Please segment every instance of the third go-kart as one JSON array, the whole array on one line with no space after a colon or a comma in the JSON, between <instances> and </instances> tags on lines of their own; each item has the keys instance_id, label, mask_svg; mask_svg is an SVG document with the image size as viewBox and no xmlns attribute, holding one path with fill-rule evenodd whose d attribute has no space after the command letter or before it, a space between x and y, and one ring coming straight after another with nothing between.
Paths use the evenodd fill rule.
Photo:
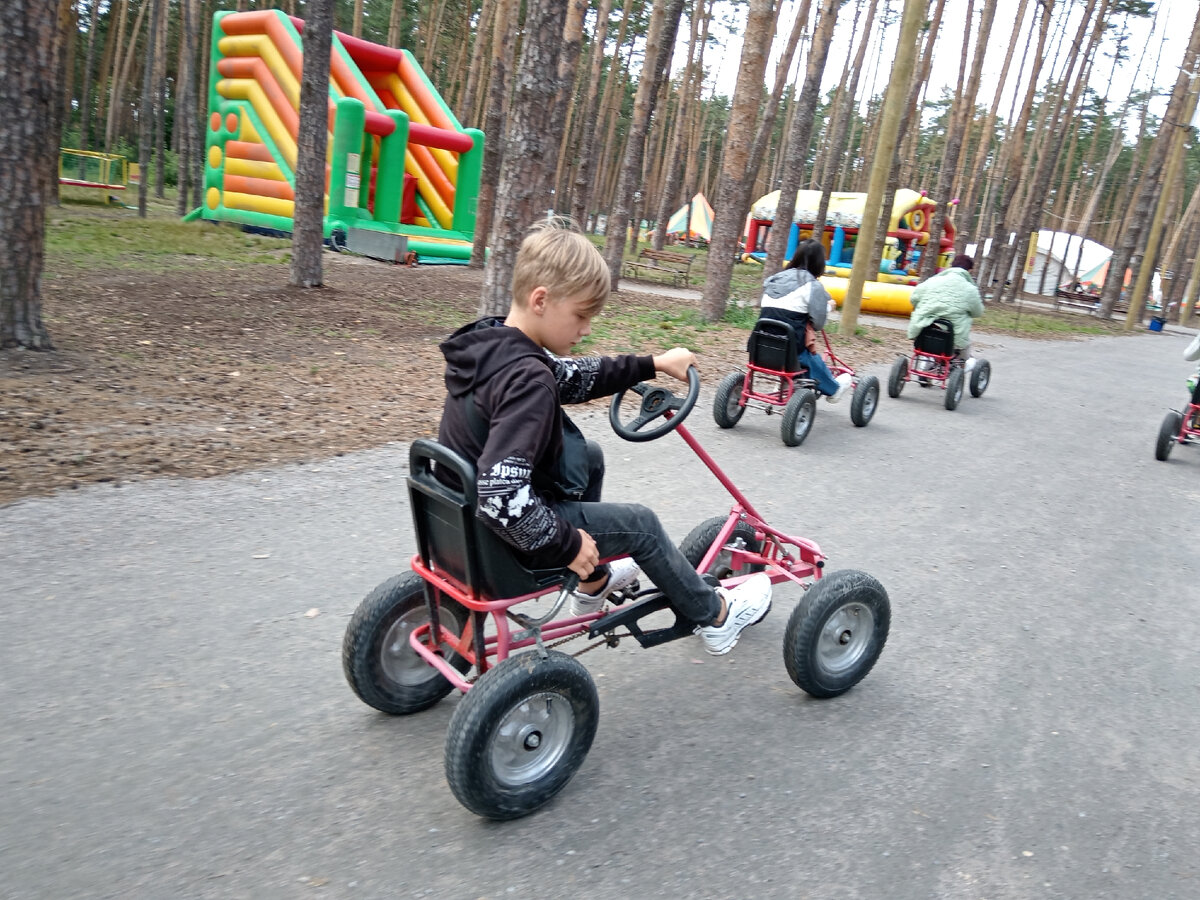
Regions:
<instances>
[{"instance_id":1,"label":"third go-kart","mask_svg":"<svg viewBox=\"0 0 1200 900\"><path fill-rule=\"evenodd\" d=\"M1156 442L1155 456L1158 461L1167 461L1174 445L1200 444L1200 379L1198 379L1190 397L1190 401L1182 411L1173 410L1168 412L1160 426Z\"/></svg>"},{"instance_id":2,"label":"third go-kart","mask_svg":"<svg viewBox=\"0 0 1200 900\"><path fill-rule=\"evenodd\" d=\"M577 578L565 570L525 569L508 546L476 519L476 475L470 462L434 441L417 439L411 446L408 486L418 547L409 571L389 579L369 594L353 614L343 641L343 669L353 691L367 704L388 714L407 715L429 708L456 689L464 694L449 722L444 753L445 776L455 797L469 810L487 819L512 819L535 811L562 790L585 760L598 725L599 705L595 682L577 657L596 646L614 646L627 636L647 648L693 634L693 623L678 618L669 626L651 627L643 619L671 607L656 589L609 598L617 607L577 617L563 612ZM768 524L682 424L698 398L700 379L693 367L684 399L659 386L640 384L631 389L641 397L638 413L628 422L621 421L623 392L614 397L609 412L610 424L623 439L642 442L676 431L734 498L729 514L700 523L683 541L681 551L711 581L730 588L756 572L766 571L774 584L792 583L805 591L788 619L783 642L784 665L791 681L814 697L832 698L849 690L870 672L885 645L890 625L890 601L880 582L860 571L844 570L825 575L826 557L814 541L786 534Z\"/></svg>"},{"instance_id":3,"label":"third go-kart","mask_svg":"<svg viewBox=\"0 0 1200 900\"><path fill-rule=\"evenodd\" d=\"M898 357L892 366L888 384L888 393L891 398L899 398L907 382L914 379L923 387L939 385L945 390L944 405L947 410L955 410L962 399L964 385L968 384L971 395L976 398L982 396L990 382L991 364L985 359L973 357L964 361L954 350L954 334L952 322L940 317L923 329L914 342L914 347L911 355Z\"/></svg>"}]
</instances>

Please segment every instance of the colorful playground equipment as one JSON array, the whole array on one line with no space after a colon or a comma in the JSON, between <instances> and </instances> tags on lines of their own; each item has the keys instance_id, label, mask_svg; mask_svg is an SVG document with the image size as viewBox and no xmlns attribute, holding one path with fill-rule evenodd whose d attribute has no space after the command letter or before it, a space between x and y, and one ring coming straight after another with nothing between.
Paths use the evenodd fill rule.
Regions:
<instances>
[{"instance_id":1,"label":"colorful playground equipment","mask_svg":"<svg viewBox=\"0 0 1200 900\"><path fill-rule=\"evenodd\" d=\"M462 128L409 51L393 49L334 32L329 89L330 138L328 148L325 235L336 246L371 247L386 259L410 251L426 262L467 262L472 246L484 142L482 131ZM304 22L275 9L246 12L216 12L213 28L204 205L187 217L231 222L287 233L292 231Z\"/></svg>"},{"instance_id":2,"label":"colorful playground equipment","mask_svg":"<svg viewBox=\"0 0 1200 900\"><path fill-rule=\"evenodd\" d=\"M123 156L98 152L66 148L60 148L59 169L59 184L68 186L98 189L105 192L126 190L129 183L129 173L128 162Z\"/></svg>"},{"instance_id":3,"label":"colorful playground equipment","mask_svg":"<svg viewBox=\"0 0 1200 900\"><path fill-rule=\"evenodd\" d=\"M917 283L916 273L921 254L927 251L929 237L928 226L937 205L923 193L901 188L896 193L876 280L865 282L861 307L864 311L908 315L911 311L911 286ZM832 193L825 224L818 237L826 249L827 267L823 282L840 307L843 300L852 266L866 193ZM754 202L748 217L745 244L748 257L760 260L765 257L766 236L774 223L780 192L776 190ZM785 255L790 257L799 241L812 237L821 191L802 190L797 192L796 206ZM955 227L947 215L938 250L938 268L949 264L954 251Z\"/></svg>"}]
</instances>

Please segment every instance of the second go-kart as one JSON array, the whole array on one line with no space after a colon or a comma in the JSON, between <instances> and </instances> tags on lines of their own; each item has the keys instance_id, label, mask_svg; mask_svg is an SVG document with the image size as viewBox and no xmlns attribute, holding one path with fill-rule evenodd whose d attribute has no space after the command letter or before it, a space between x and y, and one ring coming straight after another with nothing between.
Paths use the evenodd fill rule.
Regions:
<instances>
[{"instance_id":1,"label":"second go-kart","mask_svg":"<svg viewBox=\"0 0 1200 900\"><path fill-rule=\"evenodd\" d=\"M891 398L899 398L907 382L914 379L923 387L939 385L945 390L944 405L947 410L955 410L962 399L964 387L968 382L971 396L978 398L985 392L990 382L990 363L985 359L973 357L964 361L955 351L953 324L948 320L940 317L923 329L915 340L911 355L898 357L892 366L888 384L888 393Z\"/></svg>"},{"instance_id":2,"label":"second go-kart","mask_svg":"<svg viewBox=\"0 0 1200 900\"><path fill-rule=\"evenodd\" d=\"M647 648L693 634L693 623L676 618L670 626L651 627L643 619L671 607L655 589L609 598L618 606L577 617L563 612L577 578L565 570L525 569L507 545L476 518L476 475L469 461L432 440L417 440L411 445L408 487L418 547L409 571L383 582L363 600L351 618L343 642L343 666L351 688L366 704L389 714L405 715L423 711L457 689L464 694L449 722L444 751L445 777L460 804L485 819L515 819L538 809L563 789L585 760L598 725L599 703L594 680L576 657L597 646L615 646L627 636ZM628 423L620 421L623 392L614 397L608 415L616 434L630 441L647 441L676 430L734 499L729 514L700 523L680 545L684 555L713 582L730 588L756 572L767 571L773 583L792 582L805 592L788 619L783 642L784 666L793 683L814 697L832 698L849 690L871 671L887 640L891 616L888 596L878 581L861 571L843 570L824 576L826 557L814 541L785 534L768 524L682 424L698 398L700 379L693 367L684 399L661 387L641 383L632 389L641 397L638 413ZM573 654L567 650L576 639L581 643Z\"/></svg>"},{"instance_id":3,"label":"second go-kart","mask_svg":"<svg viewBox=\"0 0 1200 900\"><path fill-rule=\"evenodd\" d=\"M739 422L747 407L763 408L769 415L782 408L781 437L786 446L799 446L806 438L815 420L817 404L817 384L806 368L798 364L799 339L790 323L775 319L759 318L749 338L747 372L731 372L718 384L713 407L714 420L722 428L732 428ZM826 332L821 330L826 348L824 356L834 377L849 373L854 385L849 416L855 426L866 427L877 409L880 389L879 380L873 376L861 378L835 354Z\"/></svg>"}]
</instances>

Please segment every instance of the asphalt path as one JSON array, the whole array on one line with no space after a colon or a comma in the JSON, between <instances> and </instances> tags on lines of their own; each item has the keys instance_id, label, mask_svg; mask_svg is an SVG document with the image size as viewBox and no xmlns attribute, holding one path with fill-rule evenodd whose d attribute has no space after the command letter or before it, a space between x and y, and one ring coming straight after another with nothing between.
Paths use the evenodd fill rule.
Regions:
<instances>
[{"instance_id":1,"label":"asphalt path","mask_svg":"<svg viewBox=\"0 0 1200 900\"><path fill-rule=\"evenodd\" d=\"M443 777L443 743L456 696L415 717L376 714L353 695L341 675L341 637L357 601L378 582L404 569L413 546L404 482L407 447L399 444L324 462L201 481L157 481L89 489L0 507L0 710L0 896L7 898L561 898L989 898L1194 898L1200 895L1200 549L1200 447L1177 448L1169 463L1154 461L1154 439L1165 410L1185 402L1184 335L1150 334L1067 343L977 338L994 371L991 389L948 413L936 388L885 396L869 428L852 427L847 404L821 407L811 435L800 449L781 444L778 417L751 410L734 431L720 432L710 416L711 383L688 425L774 525L817 540L836 568L867 570L890 592L892 633L876 669L843 698L815 701L790 683L780 655L783 629L800 589L778 588L773 612L725 658L708 658L691 637L645 652L629 642L582 657L599 686L602 717L591 753L570 785L540 813L506 825L481 821L457 804ZM721 487L674 434L648 445L620 442L597 411L580 423L607 448L609 498L649 503L676 537L729 507Z\"/></svg>"}]
</instances>

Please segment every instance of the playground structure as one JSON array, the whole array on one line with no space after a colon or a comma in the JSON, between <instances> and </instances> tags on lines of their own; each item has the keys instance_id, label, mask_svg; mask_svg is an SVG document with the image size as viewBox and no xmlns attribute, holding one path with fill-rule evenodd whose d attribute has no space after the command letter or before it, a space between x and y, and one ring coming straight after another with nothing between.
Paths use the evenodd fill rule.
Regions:
<instances>
[{"instance_id":1,"label":"playground structure","mask_svg":"<svg viewBox=\"0 0 1200 900\"><path fill-rule=\"evenodd\" d=\"M864 283L861 308L865 311L907 315L911 312L911 287L917 283L916 273L922 253L928 252L928 227L937 205L922 192L899 188L896 192L876 280ZM824 227L816 238L825 246L827 266L823 282L839 306L843 301L854 257L866 193L831 193ZM748 218L745 237L746 257L760 261L764 258L767 234L773 225L780 194L777 189L754 202ZM790 258L800 240L812 238L821 195L820 191L802 190L797 192L795 209L785 255ZM954 252L955 226L947 214L938 248L938 268L948 265Z\"/></svg>"},{"instance_id":2,"label":"playground structure","mask_svg":"<svg viewBox=\"0 0 1200 900\"><path fill-rule=\"evenodd\" d=\"M60 148L59 167L59 185L103 190L107 199L109 191L122 191L127 189L129 182L129 169L127 160L123 156L112 154L67 148Z\"/></svg>"},{"instance_id":3,"label":"playground structure","mask_svg":"<svg viewBox=\"0 0 1200 900\"><path fill-rule=\"evenodd\" d=\"M335 247L364 248L368 255L399 259L413 251L424 262L467 262L472 247L484 143L482 131L462 128L409 51L393 49L334 32L329 87L330 138L327 151L325 236ZM249 12L217 12L214 17L208 102L204 204L188 216L288 233L292 232L304 22L275 9Z\"/></svg>"}]
</instances>

